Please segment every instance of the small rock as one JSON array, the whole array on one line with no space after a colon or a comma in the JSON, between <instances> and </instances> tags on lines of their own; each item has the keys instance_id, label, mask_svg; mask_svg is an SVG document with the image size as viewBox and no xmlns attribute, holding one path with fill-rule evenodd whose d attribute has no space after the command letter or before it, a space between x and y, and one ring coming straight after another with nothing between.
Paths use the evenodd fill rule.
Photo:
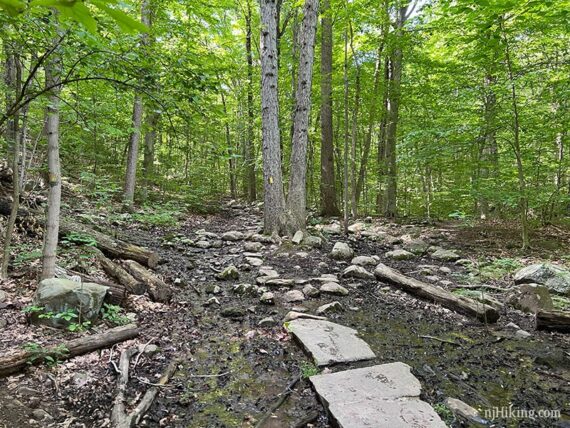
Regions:
<instances>
[{"instance_id":1,"label":"small rock","mask_svg":"<svg viewBox=\"0 0 570 428\"><path fill-rule=\"evenodd\" d=\"M303 241L304 235L303 231L299 230L294 234L294 235L291 241L293 244L298 245Z\"/></svg>"},{"instance_id":2,"label":"small rock","mask_svg":"<svg viewBox=\"0 0 570 428\"><path fill-rule=\"evenodd\" d=\"M251 252L258 252L262 250L263 250L264 246L262 243L258 242L245 242L244 247L244 251Z\"/></svg>"},{"instance_id":3,"label":"small rock","mask_svg":"<svg viewBox=\"0 0 570 428\"><path fill-rule=\"evenodd\" d=\"M320 287L320 292L325 293L345 296L349 294L348 290L337 283L333 282L329 282L324 284Z\"/></svg>"},{"instance_id":4,"label":"small rock","mask_svg":"<svg viewBox=\"0 0 570 428\"><path fill-rule=\"evenodd\" d=\"M313 281L322 282L322 283L331 282L338 282L339 280L336 274L322 274L321 276L316 278L312 278Z\"/></svg>"},{"instance_id":5,"label":"small rock","mask_svg":"<svg viewBox=\"0 0 570 428\"><path fill-rule=\"evenodd\" d=\"M242 232L236 231L229 231L225 233L224 233L221 238L224 241L237 241L242 240L244 239L244 235Z\"/></svg>"},{"instance_id":6,"label":"small rock","mask_svg":"<svg viewBox=\"0 0 570 428\"><path fill-rule=\"evenodd\" d=\"M505 327L505 328L509 328L517 330L521 329L520 328L518 325L512 322L509 322Z\"/></svg>"},{"instance_id":7,"label":"small rock","mask_svg":"<svg viewBox=\"0 0 570 428\"><path fill-rule=\"evenodd\" d=\"M441 266L439 269L440 272L446 274L450 274L452 272L450 268L445 266Z\"/></svg>"},{"instance_id":8,"label":"small rock","mask_svg":"<svg viewBox=\"0 0 570 428\"><path fill-rule=\"evenodd\" d=\"M327 225L323 225L321 229L322 231L323 232L329 234L334 234L336 235L341 233L341 228L340 224L336 223L334 223Z\"/></svg>"},{"instance_id":9,"label":"small rock","mask_svg":"<svg viewBox=\"0 0 570 428\"><path fill-rule=\"evenodd\" d=\"M219 314L223 317L235 319L243 318L246 314L246 312L244 309L237 307L225 307Z\"/></svg>"},{"instance_id":10,"label":"small rock","mask_svg":"<svg viewBox=\"0 0 570 428\"><path fill-rule=\"evenodd\" d=\"M0 318L0 329L4 329L7 325L8 323L6 319Z\"/></svg>"},{"instance_id":11,"label":"small rock","mask_svg":"<svg viewBox=\"0 0 570 428\"><path fill-rule=\"evenodd\" d=\"M385 253L385 257L388 258L395 260L409 260L414 258L415 256L414 254L408 251L400 249L397 250L389 251Z\"/></svg>"},{"instance_id":12,"label":"small rock","mask_svg":"<svg viewBox=\"0 0 570 428\"><path fill-rule=\"evenodd\" d=\"M217 284L216 284L211 283L206 285L205 290L206 294L220 294L222 290L221 289Z\"/></svg>"},{"instance_id":13,"label":"small rock","mask_svg":"<svg viewBox=\"0 0 570 428\"><path fill-rule=\"evenodd\" d=\"M349 245L343 242L336 242L330 254L333 259L340 260L345 260L352 259L354 252L349 246Z\"/></svg>"},{"instance_id":14,"label":"small rock","mask_svg":"<svg viewBox=\"0 0 570 428\"><path fill-rule=\"evenodd\" d=\"M139 352L144 354L147 355L151 355L155 354L159 352L159 348L157 345L153 344L141 344L139 345L138 346Z\"/></svg>"},{"instance_id":15,"label":"small rock","mask_svg":"<svg viewBox=\"0 0 570 428\"><path fill-rule=\"evenodd\" d=\"M487 421L483 418L481 416L477 410L460 400L453 398L448 398L445 402L446 406L450 409L455 416L465 420L474 424L487 425Z\"/></svg>"},{"instance_id":16,"label":"small rock","mask_svg":"<svg viewBox=\"0 0 570 428\"><path fill-rule=\"evenodd\" d=\"M196 248L197 247L203 249L207 249L211 247L211 243L209 241L205 240L201 240L195 243Z\"/></svg>"},{"instance_id":17,"label":"small rock","mask_svg":"<svg viewBox=\"0 0 570 428\"><path fill-rule=\"evenodd\" d=\"M317 308L317 314L321 315L323 314L339 312L343 311L344 309L341 303L337 301L335 301L321 306Z\"/></svg>"},{"instance_id":18,"label":"small rock","mask_svg":"<svg viewBox=\"0 0 570 428\"><path fill-rule=\"evenodd\" d=\"M286 292L283 297L285 301L290 303L295 302L300 302L305 300L305 297L302 291L298 290L291 290L287 292Z\"/></svg>"},{"instance_id":19,"label":"small rock","mask_svg":"<svg viewBox=\"0 0 570 428\"><path fill-rule=\"evenodd\" d=\"M551 310L554 308L552 299L548 288L537 284L524 284L517 287L508 298L509 303L516 308L524 312L531 313L536 313L541 310Z\"/></svg>"},{"instance_id":20,"label":"small rock","mask_svg":"<svg viewBox=\"0 0 570 428\"><path fill-rule=\"evenodd\" d=\"M276 325L276 320L272 317L267 317L259 321L258 326L261 327L270 327Z\"/></svg>"},{"instance_id":21,"label":"small rock","mask_svg":"<svg viewBox=\"0 0 570 428\"><path fill-rule=\"evenodd\" d=\"M221 305L217 297L210 297L204 304L204 306L209 306L213 304Z\"/></svg>"},{"instance_id":22,"label":"small rock","mask_svg":"<svg viewBox=\"0 0 570 428\"><path fill-rule=\"evenodd\" d=\"M259 289L260 288L255 285L247 283L243 283L239 284L235 284L232 288L232 289L236 294L244 296L255 296L259 294Z\"/></svg>"},{"instance_id":23,"label":"small rock","mask_svg":"<svg viewBox=\"0 0 570 428\"><path fill-rule=\"evenodd\" d=\"M260 302L265 304L272 305L275 303L275 297L274 293L270 292L265 292L261 295L260 300Z\"/></svg>"},{"instance_id":24,"label":"small rock","mask_svg":"<svg viewBox=\"0 0 570 428\"><path fill-rule=\"evenodd\" d=\"M437 260L448 261L456 261L460 259L461 258L455 251L451 250L438 249L438 250L431 254L431 257Z\"/></svg>"},{"instance_id":25,"label":"small rock","mask_svg":"<svg viewBox=\"0 0 570 428\"><path fill-rule=\"evenodd\" d=\"M343 271L343 277L351 277L363 279L374 279L374 275L362 267L356 265L352 265L348 267Z\"/></svg>"},{"instance_id":26,"label":"small rock","mask_svg":"<svg viewBox=\"0 0 570 428\"><path fill-rule=\"evenodd\" d=\"M520 329L515 332L515 337L519 339L526 339L532 336L530 335L532 334L524 330Z\"/></svg>"},{"instance_id":27,"label":"small rock","mask_svg":"<svg viewBox=\"0 0 570 428\"><path fill-rule=\"evenodd\" d=\"M263 264L263 260L253 257L246 257L246 262L252 266L257 267L257 266L261 266Z\"/></svg>"},{"instance_id":28,"label":"small rock","mask_svg":"<svg viewBox=\"0 0 570 428\"><path fill-rule=\"evenodd\" d=\"M237 268L233 265L230 265L217 275L217 278L221 280L231 280L229 279L237 280L239 277L239 272Z\"/></svg>"},{"instance_id":29,"label":"small rock","mask_svg":"<svg viewBox=\"0 0 570 428\"><path fill-rule=\"evenodd\" d=\"M359 233L366 229L366 224L362 222L358 222L353 224L348 227L348 231L351 233Z\"/></svg>"},{"instance_id":30,"label":"small rock","mask_svg":"<svg viewBox=\"0 0 570 428\"><path fill-rule=\"evenodd\" d=\"M297 252L296 254L295 252L295 256L302 258L306 258L310 255L306 252Z\"/></svg>"},{"instance_id":31,"label":"small rock","mask_svg":"<svg viewBox=\"0 0 570 428\"><path fill-rule=\"evenodd\" d=\"M7 296L7 295L4 291L0 290L0 303L4 302L6 300Z\"/></svg>"},{"instance_id":32,"label":"small rock","mask_svg":"<svg viewBox=\"0 0 570 428\"><path fill-rule=\"evenodd\" d=\"M269 278L263 283L268 286L283 287L290 287L294 285L295 284L295 280L293 279L279 278Z\"/></svg>"},{"instance_id":33,"label":"small rock","mask_svg":"<svg viewBox=\"0 0 570 428\"><path fill-rule=\"evenodd\" d=\"M404 249L416 255L421 255L425 254L428 250L429 246L426 242L420 239L413 239L409 237L405 240L403 236L403 243L402 245Z\"/></svg>"},{"instance_id":34,"label":"small rock","mask_svg":"<svg viewBox=\"0 0 570 428\"><path fill-rule=\"evenodd\" d=\"M323 244L323 240L321 237L317 236L308 235L304 237L303 242L304 245L316 248L320 248Z\"/></svg>"},{"instance_id":35,"label":"small rock","mask_svg":"<svg viewBox=\"0 0 570 428\"><path fill-rule=\"evenodd\" d=\"M440 280L439 283L441 286L448 287L453 285L453 282L448 280Z\"/></svg>"},{"instance_id":36,"label":"small rock","mask_svg":"<svg viewBox=\"0 0 570 428\"><path fill-rule=\"evenodd\" d=\"M223 246L223 242L220 240L215 240L211 242L211 248L221 248Z\"/></svg>"},{"instance_id":37,"label":"small rock","mask_svg":"<svg viewBox=\"0 0 570 428\"><path fill-rule=\"evenodd\" d=\"M36 420L41 421L49 421L53 420L53 417L43 409L39 408L40 409L35 409L31 412L31 416Z\"/></svg>"},{"instance_id":38,"label":"small rock","mask_svg":"<svg viewBox=\"0 0 570 428\"><path fill-rule=\"evenodd\" d=\"M375 258L367 256L357 256L352 259L351 264L355 265L364 266L372 266L377 264L377 260L375 260Z\"/></svg>"},{"instance_id":39,"label":"small rock","mask_svg":"<svg viewBox=\"0 0 570 428\"><path fill-rule=\"evenodd\" d=\"M310 284L306 284L302 291L303 291L304 295L305 295L309 297L317 297L320 293L319 289L318 289Z\"/></svg>"}]
</instances>

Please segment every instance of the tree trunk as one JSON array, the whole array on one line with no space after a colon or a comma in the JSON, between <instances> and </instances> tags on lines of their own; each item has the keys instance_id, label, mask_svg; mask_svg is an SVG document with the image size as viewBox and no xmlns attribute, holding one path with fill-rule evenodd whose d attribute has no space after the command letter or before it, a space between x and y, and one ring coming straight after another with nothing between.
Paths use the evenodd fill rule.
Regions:
<instances>
[{"instance_id":1,"label":"tree trunk","mask_svg":"<svg viewBox=\"0 0 570 428\"><path fill-rule=\"evenodd\" d=\"M143 107L142 94L135 92L132 117L132 128L129 140L124 191L124 200L125 204L131 206L134 202L134 196L135 192L137 168L143 112ZM150 0L143 0L141 8L141 22L147 26L150 26L150 17L151 11L150 4ZM141 46L148 45L148 34L143 34L141 38Z\"/></svg>"},{"instance_id":2,"label":"tree trunk","mask_svg":"<svg viewBox=\"0 0 570 428\"><path fill-rule=\"evenodd\" d=\"M305 230L306 224L306 186L308 133L311 101L312 76L314 53L314 46L317 23L318 7L318 0L306 0L304 5L303 16L299 38L300 51L299 56L299 64L295 102L294 128L291 158L291 171L287 203L288 215L288 227L290 231Z\"/></svg>"},{"instance_id":3,"label":"tree trunk","mask_svg":"<svg viewBox=\"0 0 570 428\"><path fill-rule=\"evenodd\" d=\"M541 311L536 314L536 330L546 330L557 331L565 333L570 333L570 313L566 311Z\"/></svg>"},{"instance_id":4,"label":"tree trunk","mask_svg":"<svg viewBox=\"0 0 570 428\"><path fill-rule=\"evenodd\" d=\"M237 181L235 161L234 152L234 148L232 147L231 140L229 121L229 117L227 109L226 100L224 94L222 90L221 96L224 114L224 121L225 137L228 154L229 179L230 185L230 194L233 199L237 199Z\"/></svg>"},{"instance_id":5,"label":"tree trunk","mask_svg":"<svg viewBox=\"0 0 570 428\"><path fill-rule=\"evenodd\" d=\"M283 188L279 123L278 84L277 51L277 9L275 0L260 0L261 18L261 71L262 137L264 188L264 232L268 234L278 234L285 229L285 201Z\"/></svg>"},{"instance_id":6,"label":"tree trunk","mask_svg":"<svg viewBox=\"0 0 570 428\"><path fill-rule=\"evenodd\" d=\"M386 134L386 149L385 153L387 170L387 177L385 201L384 213L385 217L393 219L397 216L397 129L399 118L399 109L401 90L401 78L403 63L403 53L402 49L403 37L403 28L406 18L408 6L405 6L398 9L397 14L395 36L395 45L391 58L391 68L389 98L389 107Z\"/></svg>"},{"instance_id":7,"label":"tree trunk","mask_svg":"<svg viewBox=\"0 0 570 428\"><path fill-rule=\"evenodd\" d=\"M487 183L492 179L496 177L498 167L497 162L498 151L496 137L496 96L493 87L496 77L488 73L485 79L485 84L486 92L484 102L484 121L483 144L481 151L480 160L482 164L480 172L479 181L482 182L479 187L483 184L483 194L487 188L492 188L494 183ZM480 218L485 219L489 218L490 208L488 197L484 194L479 196L478 204L479 208Z\"/></svg>"},{"instance_id":8,"label":"tree trunk","mask_svg":"<svg viewBox=\"0 0 570 428\"><path fill-rule=\"evenodd\" d=\"M49 190L48 194L46 224L42 256L42 279L54 278L55 272L60 216L61 194L61 174L59 148L59 123L60 119L59 102L60 87L58 86L61 80L62 62L60 51L57 47L46 60L45 67L45 79L46 87L52 87L48 100L46 125L47 141L47 147L48 178ZM53 11L53 24L56 29L56 38L52 41L58 44L60 38L57 34L60 30L56 11Z\"/></svg>"},{"instance_id":9,"label":"tree trunk","mask_svg":"<svg viewBox=\"0 0 570 428\"><path fill-rule=\"evenodd\" d=\"M389 56L386 56L384 63L384 76L383 99L380 124L378 132L377 159L377 166L378 170L377 175L377 198L376 202L377 212L381 216L384 212L384 194L386 171L386 134L388 110L390 71L390 61Z\"/></svg>"},{"instance_id":10,"label":"tree trunk","mask_svg":"<svg viewBox=\"0 0 570 428\"><path fill-rule=\"evenodd\" d=\"M526 192L526 181L524 171L521 148L520 141L520 126L518 106L518 101L509 45L506 34L503 32L505 47L505 56L511 92L511 98L513 118L513 142L512 146L516 160L519 189L519 207L521 222L522 249L527 249L530 245L529 238L528 215L528 198Z\"/></svg>"},{"instance_id":11,"label":"tree trunk","mask_svg":"<svg viewBox=\"0 0 570 428\"><path fill-rule=\"evenodd\" d=\"M348 111L349 105L348 59L348 34L345 28L344 35L344 52L343 75L343 81L344 91L343 96L344 124L343 122L344 130L344 139L343 162L343 217L344 233L348 236L349 200L349 182L348 178L349 172L348 164L349 160L348 154L349 148L349 115Z\"/></svg>"},{"instance_id":12,"label":"tree trunk","mask_svg":"<svg viewBox=\"0 0 570 428\"><path fill-rule=\"evenodd\" d=\"M113 345L138 336L140 331L136 324L129 324L127 325L113 328L101 333L83 336L63 343L59 346L48 347L39 351L34 351L20 350L0 357L0 377L15 373L29 366L29 362L42 363L45 357L49 356L57 360L65 360L80 355Z\"/></svg>"},{"instance_id":13,"label":"tree trunk","mask_svg":"<svg viewBox=\"0 0 570 428\"><path fill-rule=\"evenodd\" d=\"M8 122L6 127L5 138L8 145L8 158L12 160L8 165L12 167L12 184L13 188L12 197L13 201L10 214L6 228L5 235L2 262L0 269L0 278L6 279L8 276L8 268L10 257L10 249L12 236L14 227L18 213L19 206L20 192L19 173L20 175L20 139L18 135L18 113L17 111ZM21 81L21 70L18 55L14 53L5 39L4 46L6 57L5 67L6 103L7 110L11 106L15 94L20 91Z\"/></svg>"},{"instance_id":14,"label":"tree trunk","mask_svg":"<svg viewBox=\"0 0 570 428\"><path fill-rule=\"evenodd\" d=\"M350 158L351 194L352 217L356 218L358 213L357 200L357 193L356 150L358 135L358 118L360 107L360 95L361 85L360 81L361 75L361 68L358 61L354 47L354 36L351 22L349 22L350 30L350 47L356 69L355 87L354 96L354 102L352 108L351 144Z\"/></svg>"},{"instance_id":15,"label":"tree trunk","mask_svg":"<svg viewBox=\"0 0 570 428\"><path fill-rule=\"evenodd\" d=\"M247 68L247 135L245 145L245 176L247 196L247 200L251 202L257 200L256 187L255 154L254 149L254 120L253 97L253 67L252 44L252 14L250 0L247 0L247 9L245 18L246 24L246 46Z\"/></svg>"},{"instance_id":16,"label":"tree trunk","mask_svg":"<svg viewBox=\"0 0 570 428\"><path fill-rule=\"evenodd\" d=\"M147 188L152 182L154 174L155 146L157 135L157 129L160 117L160 113L156 111L147 112L146 119L146 132L144 138L143 176Z\"/></svg>"},{"instance_id":17,"label":"tree trunk","mask_svg":"<svg viewBox=\"0 0 570 428\"><path fill-rule=\"evenodd\" d=\"M340 213L337 203L334 156L332 94L333 25L331 15L330 0L323 0L322 4L321 33L321 109L320 113L321 119L321 183L320 187L321 197L321 214L327 216L338 216Z\"/></svg>"}]
</instances>

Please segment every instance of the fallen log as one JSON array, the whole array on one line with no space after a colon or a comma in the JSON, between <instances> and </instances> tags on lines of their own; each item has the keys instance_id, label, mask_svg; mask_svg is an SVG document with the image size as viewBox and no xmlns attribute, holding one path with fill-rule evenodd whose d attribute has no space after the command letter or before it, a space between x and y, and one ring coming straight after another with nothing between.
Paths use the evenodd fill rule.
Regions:
<instances>
[{"instance_id":1,"label":"fallen log","mask_svg":"<svg viewBox=\"0 0 570 428\"><path fill-rule=\"evenodd\" d=\"M139 349L134 347L122 351L119 362L117 392L111 414L111 426L115 428L130 428L138 426L143 416L147 412L159 391L159 387L166 385L177 369L178 361L174 360L169 364L157 384L153 384L145 394L137 406L129 413L127 413L125 403L127 386L129 378L129 367L131 358Z\"/></svg>"},{"instance_id":2,"label":"fallen log","mask_svg":"<svg viewBox=\"0 0 570 428\"><path fill-rule=\"evenodd\" d=\"M98 278L86 275L73 271L68 272L72 274L80 277L82 282L90 282L98 284L103 285L109 288L105 296L104 301L106 303L117 305L121 306L124 302L128 295L126 287L120 284L100 278Z\"/></svg>"},{"instance_id":3,"label":"fallen log","mask_svg":"<svg viewBox=\"0 0 570 428\"><path fill-rule=\"evenodd\" d=\"M436 302L447 308L469 316L476 316L480 321L493 323L497 321L500 315L496 309L486 304L461 296L455 295L447 291L437 287L406 276L393 269L381 263L376 268L374 272L377 279L393 285L413 295Z\"/></svg>"},{"instance_id":4,"label":"fallen log","mask_svg":"<svg viewBox=\"0 0 570 428\"><path fill-rule=\"evenodd\" d=\"M116 327L101 333L85 336L65 342L59 345L42 348L33 349L29 348L21 350L5 355L0 356L0 377L2 377L18 372L32 363L38 364L50 359L57 360L64 360L99 349L108 347L114 344L136 337L140 331L136 324L129 324L124 326Z\"/></svg>"},{"instance_id":5,"label":"fallen log","mask_svg":"<svg viewBox=\"0 0 570 428\"><path fill-rule=\"evenodd\" d=\"M570 312L564 311L539 311L536 315L536 330L544 330L557 331L565 333L570 333Z\"/></svg>"},{"instance_id":6,"label":"fallen log","mask_svg":"<svg viewBox=\"0 0 570 428\"><path fill-rule=\"evenodd\" d=\"M116 279L119 283L125 287L128 293L138 295L142 295L147 291L147 287L145 283L136 279L118 264L107 258L101 253L98 259L104 271L111 277Z\"/></svg>"},{"instance_id":7,"label":"fallen log","mask_svg":"<svg viewBox=\"0 0 570 428\"><path fill-rule=\"evenodd\" d=\"M133 260L125 260L122 264L125 268L136 280L140 281L146 285L149 295L154 301L163 302L169 302L172 296L173 290L168 285L152 272Z\"/></svg>"},{"instance_id":8,"label":"fallen log","mask_svg":"<svg viewBox=\"0 0 570 428\"><path fill-rule=\"evenodd\" d=\"M73 233L79 233L88 235L96 241L96 247L109 256L113 258L134 260L148 267L153 268L157 266L159 261L159 257L157 253L150 250L112 237L96 230L91 227L81 223L77 223L67 219L61 219L59 233L62 238L68 234Z\"/></svg>"}]
</instances>

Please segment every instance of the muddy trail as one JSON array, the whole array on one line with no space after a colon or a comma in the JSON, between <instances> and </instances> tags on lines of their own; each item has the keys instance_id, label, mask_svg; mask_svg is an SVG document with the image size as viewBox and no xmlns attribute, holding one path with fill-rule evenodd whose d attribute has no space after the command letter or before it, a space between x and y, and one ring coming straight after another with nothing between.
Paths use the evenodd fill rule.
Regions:
<instances>
[{"instance_id":1,"label":"muddy trail","mask_svg":"<svg viewBox=\"0 0 570 428\"><path fill-rule=\"evenodd\" d=\"M446 286L467 281L473 273L465 263L440 262L423 255L407 260L386 259L385 253L399 247L399 240L377 240L358 232L345 236L324 233L327 239L320 248L284 243L218 240L226 232L258 233L262 227L259 209L236 204L213 216L192 216L175 228L144 228L134 223L119 232L130 241L156 250L163 261L156 270L177 290L172 304L154 303L142 296L130 296L128 309L143 328L137 343L158 345L157 352L146 354L136 364L127 392L130 400L138 399L174 358L180 360L178 372L162 390L140 426L156 427L255 427L298 375L303 377L283 404L266 421L263 427L331 427L326 413L305 377L318 371L283 327L283 320L291 309L314 314L319 306L338 300L344 310L325 314L329 320L356 329L377 355L376 360L332 367L331 371L399 361L409 364L422 385L422 399L433 405L451 427L463 426L440 404L448 397L458 398L482 411L495 408L561 410L561 420L522 417L494 418L490 427L537 427L570 426L570 339L562 334L534 331L533 317L503 306L499 323L490 325L459 315L438 305L415 298L375 280L341 278L340 284L350 291L346 296L322 294L296 302L286 302L286 293L292 289L302 290L311 280L324 274L340 274L350 263L333 260L329 255L335 241L347 242L358 256L378 256L380 261L417 279L439 281ZM75 358L51 369L32 367L24 374L0 380L0 426L107 427L115 393L116 377L112 363L126 343L113 348ZM452 246L466 259L479 256L463 252L453 230L431 226L400 226L374 223L392 236L412 235L444 248ZM267 286L275 294L274 304L261 303L258 294L239 284L255 284L261 267L275 269L282 278L298 280L292 287ZM238 268L239 278L219 281L218 274L231 264ZM511 323L533 334L529 337L517 337ZM508 276L495 281L495 286L513 287ZM22 343L32 335L27 329ZM494 297L501 300L504 293L495 293Z\"/></svg>"}]
</instances>

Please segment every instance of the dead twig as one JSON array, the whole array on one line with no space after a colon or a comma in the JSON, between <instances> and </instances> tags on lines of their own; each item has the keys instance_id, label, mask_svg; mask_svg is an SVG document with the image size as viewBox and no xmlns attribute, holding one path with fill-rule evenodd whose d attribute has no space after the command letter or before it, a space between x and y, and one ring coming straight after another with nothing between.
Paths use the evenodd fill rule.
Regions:
<instances>
[{"instance_id":1,"label":"dead twig","mask_svg":"<svg viewBox=\"0 0 570 428\"><path fill-rule=\"evenodd\" d=\"M418 337L425 339L427 339L437 341L443 343L450 344L456 346L462 347L463 346L459 343L451 340L443 339L437 337L426 335L421 335Z\"/></svg>"},{"instance_id":2,"label":"dead twig","mask_svg":"<svg viewBox=\"0 0 570 428\"><path fill-rule=\"evenodd\" d=\"M221 373L217 374L201 375L189 375L189 377L198 378L205 378L220 377L231 374L232 372L233 371L229 371Z\"/></svg>"},{"instance_id":3,"label":"dead twig","mask_svg":"<svg viewBox=\"0 0 570 428\"><path fill-rule=\"evenodd\" d=\"M279 399L270 408L259 421L254 428L261 428L269 418L286 400L293 391L293 389L297 383L301 380L301 376L299 375L290 382L285 389L279 396Z\"/></svg>"}]
</instances>

